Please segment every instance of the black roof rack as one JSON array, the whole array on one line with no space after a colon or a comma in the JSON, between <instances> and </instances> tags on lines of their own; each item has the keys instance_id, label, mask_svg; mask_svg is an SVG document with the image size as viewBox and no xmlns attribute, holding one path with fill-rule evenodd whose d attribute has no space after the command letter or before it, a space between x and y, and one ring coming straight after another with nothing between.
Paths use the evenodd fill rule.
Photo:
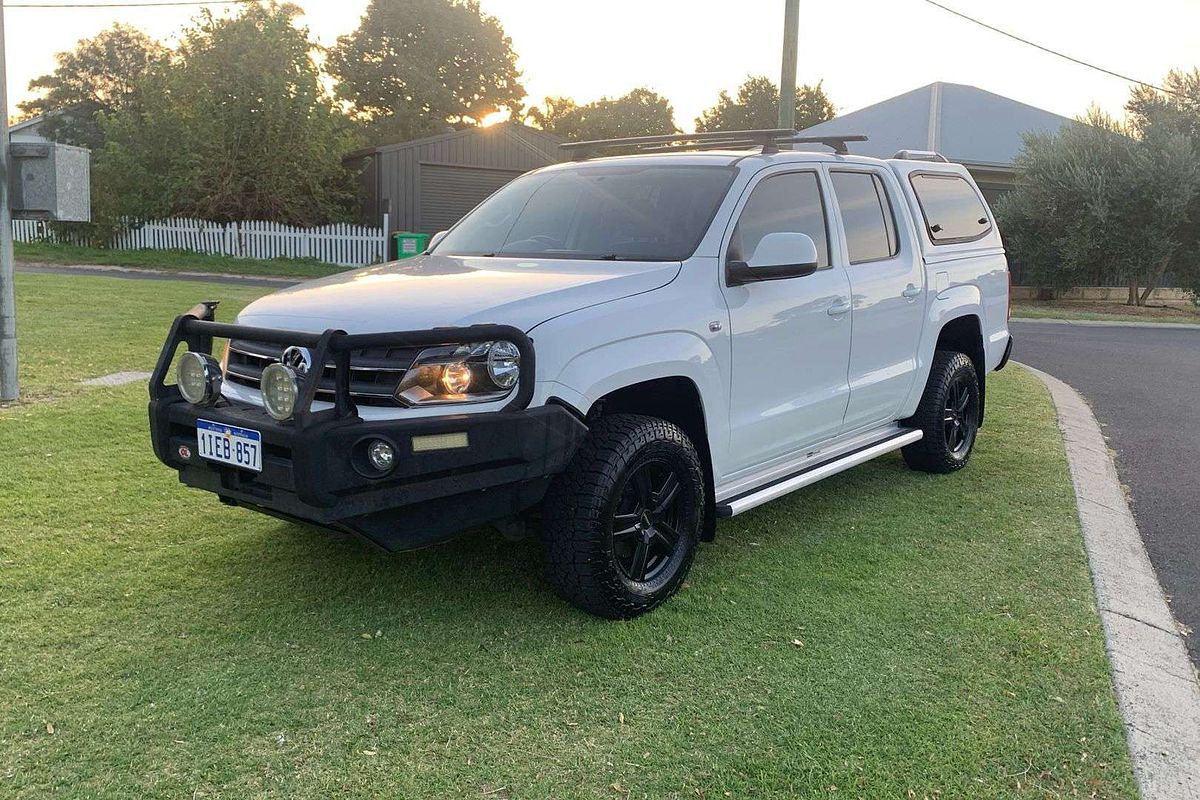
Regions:
<instances>
[{"instance_id":1,"label":"black roof rack","mask_svg":"<svg viewBox=\"0 0 1200 800\"><path fill-rule=\"evenodd\" d=\"M830 147L837 154L848 154L847 142L868 141L865 135L800 136L796 131L787 129L758 129L760 130L720 131L688 134L683 133L561 143L560 149L574 152L574 159L585 159L594 151L622 148L632 148L635 152L652 153L680 151L761 147L764 154L779 152L780 144L820 144Z\"/></svg>"}]
</instances>

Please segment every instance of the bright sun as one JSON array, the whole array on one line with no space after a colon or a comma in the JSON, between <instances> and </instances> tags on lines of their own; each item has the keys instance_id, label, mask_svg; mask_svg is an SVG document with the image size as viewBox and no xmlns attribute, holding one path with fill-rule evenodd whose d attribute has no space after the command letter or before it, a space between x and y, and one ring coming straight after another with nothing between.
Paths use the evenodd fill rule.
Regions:
<instances>
[{"instance_id":1,"label":"bright sun","mask_svg":"<svg viewBox=\"0 0 1200 800\"><path fill-rule=\"evenodd\" d=\"M480 123L482 127L487 127L507 121L510 113L506 110L497 110L483 117Z\"/></svg>"}]
</instances>

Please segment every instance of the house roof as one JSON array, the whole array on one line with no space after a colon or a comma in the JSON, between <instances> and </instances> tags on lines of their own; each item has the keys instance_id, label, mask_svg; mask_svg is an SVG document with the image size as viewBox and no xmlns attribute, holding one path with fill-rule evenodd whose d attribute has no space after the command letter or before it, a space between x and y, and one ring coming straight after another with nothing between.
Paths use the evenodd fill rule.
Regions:
<instances>
[{"instance_id":1,"label":"house roof","mask_svg":"<svg viewBox=\"0 0 1200 800\"><path fill-rule=\"evenodd\" d=\"M950 160L972 166L1009 167L1022 147L1022 134L1029 131L1054 132L1074 121L1060 115L968 85L936 82L824 122L803 131L805 135L866 134L868 142L851 144L851 152L887 159L901 149L930 150L940 153Z\"/></svg>"}]
</instances>

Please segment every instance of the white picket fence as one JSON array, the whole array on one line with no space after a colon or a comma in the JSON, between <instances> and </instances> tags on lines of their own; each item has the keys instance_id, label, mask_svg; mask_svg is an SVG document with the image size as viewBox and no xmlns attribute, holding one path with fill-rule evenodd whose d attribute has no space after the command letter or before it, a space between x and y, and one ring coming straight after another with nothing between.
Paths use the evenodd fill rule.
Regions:
<instances>
[{"instance_id":1,"label":"white picket fence","mask_svg":"<svg viewBox=\"0 0 1200 800\"><path fill-rule=\"evenodd\" d=\"M123 250L151 249L160 250L183 250L217 255L261 259L284 258L311 258L325 263L348 267L368 265L388 260L388 215L384 214L380 228L344 223L305 228L264 221L221 223L189 218L175 218L131 224L106 246ZM13 220L13 239L22 242L66 240L44 222L33 220ZM85 244L72 235L68 243Z\"/></svg>"}]
</instances>

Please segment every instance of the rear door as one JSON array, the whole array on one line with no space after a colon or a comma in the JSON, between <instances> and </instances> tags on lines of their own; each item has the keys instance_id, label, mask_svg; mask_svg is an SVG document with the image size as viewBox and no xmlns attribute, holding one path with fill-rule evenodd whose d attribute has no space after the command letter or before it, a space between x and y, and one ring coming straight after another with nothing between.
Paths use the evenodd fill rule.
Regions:
<instances>
[{"instance_id":1,"label":"rear door","mask_svg":"<svg viewBox=\"0 0 1200 800\"><path fill-rule=\"evenodd\" d=\"M849 279L853 297L853 327L848 376L850 394L842 430L846 433L896 419L917 372L919 345L925 314L925 272L917 244L912 237L913 227L891 171L867 167L850 166L829 169Z\"/></svg>"}]
</instances>

